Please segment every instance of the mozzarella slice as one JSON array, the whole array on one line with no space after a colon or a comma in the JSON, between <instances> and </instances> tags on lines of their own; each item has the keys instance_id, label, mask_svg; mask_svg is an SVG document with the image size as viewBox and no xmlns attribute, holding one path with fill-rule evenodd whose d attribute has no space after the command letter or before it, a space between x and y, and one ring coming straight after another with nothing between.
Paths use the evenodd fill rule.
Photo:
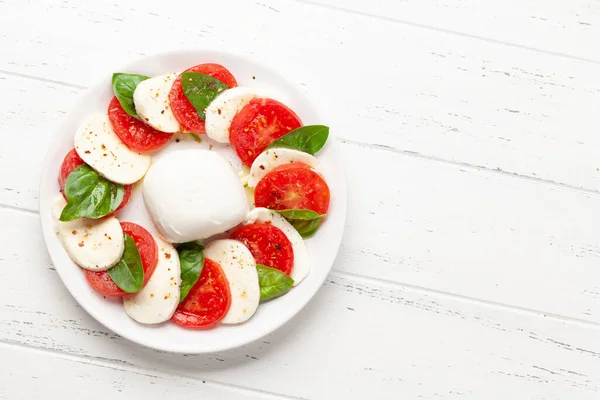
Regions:
<instances>
[{"instance_id":1,"label":"mozzarella slice","mask_svg":"<svg viewBox=\"0 0 600 400\"><path fill-rule=\"evenodd\" d=\"M243 322L249 319L255 312L258 307L260 299L260 290L258 282L258 277L256 269L256 263L250 251L240 242L233 240L225 239L211 242L204 250L205 257L217 262L223 270L230 285L231 297L231 305L229 311L221 322L227 324L235 324Z\"/></svg>"},{"instance_id":2,"label":"mozzarella slice","mask_svg":"<svg viewBox=\"0 0 600 400\"><path fill-rule=\"evenodd\" d=\"M124 297L123 302L126 313L133 319L138 322L145 324L156 324L164 322L170 319L174 313L179 303L180 296L181 274L179 256L175 248L170 244L156 237L155 238L158 248L158 262L154 272L144 288L138 293Z\"/></svg>"},{"instance_id":3,"label":"mozzarella slice","mask_svg":"<svg viewBox=\"0 0 600 400\"><path fill-rule=\"evenodd\" d=\"M225 91L215 98L205 110L205 127L208 137L220 143L229 143L229 132L231 123L236 114L251 100L258 97L272 97L268 94L253 88L241 87L235 87Z\"/></svg>"},{"instance_id":4,"label":"mozzarella slice","mask_svg":"<svg viewBox=\"0 0 600 400\"><path fill-rule=\"evenodd\" d=\"M296 162L301 162L315 168L317 164L317 159L313 156L307 153L296 150L284 148L276 148L274 149L268 149L264 151L256 158L251 167L247 182L248 187L255 187L262 178L270 171L276 167L287 163Z\"/></svg>"},{"instance_id":5,"label":"mozzarella slice","mask_svg":"<svg viewBox=\"0 0 600 400\"><path fill-rule=\"evenodd\" d=\"M150 165L150 156L132 151L122 142L114 132L106 114L98 114L92 116L81 125L76 133L74 142L77 153L86 163L110 181L121 184L132 184L143 177Z\"/></svg>"},{"instance_id":6,"label":"mozzarella slice","mask_svg":"<svg viewBox=\"0 0 600 400\"><path fill-rule=\"evenodd\" d=\"M172 111L169 99L169 94L174 82L180 73L172 73L148 79L139 83L134 92L133 97L136 112L145 123L162 132L173 133L180 131L180 125Z\"/></svg>"},{"instance_id":7,"label":"mozzarella slice","mask_svg":"<svg viewBox=\"0 0 600 400\"><path fill-rule=\"evenodd\" d=\"M63 222L58 219L67 203L61 194L54 200L52 212L55 223L55 231L64 248L72 260L82 268L92 271L105 271L117 264L123 255L124 247L124 234L117 218L111 217L95 220L83 218L68 222Z\"/></svg>"},{"instance_id":8,"label":"mozzarella slice","mask_svg":"<svg viewBox=\"0 0 600 400\"><path fill-rule=\"evenodd\" d=\"M244 225L252 224L256 222L261 223L270 223L284 233L290 241L292 245L294 257L294 264L290 275L294 281L294 286L298 285L307 275L310 269L310 264L305 244L301 236L291 224L283 217L278 213L265 208L256 208L249 212Z\"/></svg>"}]
</instances>

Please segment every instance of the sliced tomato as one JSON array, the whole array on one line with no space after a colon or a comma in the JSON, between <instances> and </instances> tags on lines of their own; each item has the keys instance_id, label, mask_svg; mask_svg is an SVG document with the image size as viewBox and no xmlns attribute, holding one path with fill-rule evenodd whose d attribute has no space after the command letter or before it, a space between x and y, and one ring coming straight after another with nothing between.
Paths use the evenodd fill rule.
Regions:
<instances>
[{"instance_id":1,"label":"sliced tomato","mask_svg":"<svg viewBox=\"0 0 600 400\"><path fill-rule=\"evenodd\" d=\"M250 166L256 157L265 150L267 146L277 139L302 125L301 120L293 111L283 104L273 99L258 98L252 100L237 113L231 122L229 139L231 144L242 161L245 165Z\"/></svg>"},{"instance_id":2,"label":"sliced tomato","mask_svg":"<svg viewBox=\"0 0 600 400\"><path fill-rule=\"evenodd\" d=\"M158 248L156 242L150 233L144 228L134 223L128 222L121 222L122 231L131 236L135 243L138 249L144 271L144 280L143 285L145 286L156 268L158 261ZM107 271L96 272L87 270L84 270L85 276L88 281L93 288L104 295L113 296L123 296L127 294L118 287L111 279Z\"/></svg>"},{"instance_id":3,"label":"sliced tomato","mask_svg":"<svg viewBox=\"0 0 600 400\"><path fill-rule=\"evenodd\" d=\"M75 149L71 149L67 154L64 159L60 169L58 181L59 182L60 190L66 201L66 197L64 194L64 188L69 174L76 168L84 163L84 162L77 153ZM128 202L132 194L132 185L124 185L124 195L123 199L121 203L115 212L123 208Z\"/></svg>"},{"instance_id":4,"label":"sliced tomato","mask_svg":"<svg viewBox=\"0 0 600 400\"><path fill-rule=\"evenodd\" d=\"M85 163L84 162L77 153L73 147L66 155L62 163L60 168L58 181L60 186L60 190L64 193L64 188L69 174L76 168Z\"/></svg>"},{"instance_id":5,"label":"sliced tomato","mask_svg":"<svg viewBox=\"0 0 600 400\"><path fill-rule=\"evenodd\" d=\"M255 196L254 198L256 207L263 207L276 210L291 209L309 209L321 214L326 214L330 203L330 191L328 186L323 177L306 164L299 162L294 162L279 166L268 173L259 181L255 189Z\"/></svg>"},{"instance_id":6,"label":"sliced tomato","mask_svg":"<svg viewBox=\"0 0 600 400\"><path fill-rule=\"evenodd\" d=\"M136 152L145 153L162 148L172 138L173 134L161 132L147 125L141 121L128 114L122 107L117 98L113 96L108 108L108 117L115 133L127 147Z\"/></svg>"},{"instance_id":7,"label":"sliced tomato","mask_svg":"<svg viewBox=\"0 0 600 400\"><path fill-rule=\"evenodd\" d=\"M255 224L245 225L240 227L230 234L230 239L241 241L250 251L257 263L278 269L288 275L291 273L294 261L293 248L291 242L281 230L269 223L253 223Z\"/></svg>"},{"instance_id":8,"label":"sliced tomato","mask_svg":"<svg viewBox=\"0 0 600 400\"><path fill-rule=\"evenodd\" d=\"M184 301L180 303L171 320L178 325L188 328L208 328L214 325L224 318L229 310L231 303L231 295L228 281L223 271L218 263L206 258L198 281L191 289Z\"/></svg>"},{"instance_id":9,"label":"sliced tomato","mask_svg":"<svg viewBox=\"0 0 600 400\"><path fill-rule=\"evenodd\" d=\"M183 92L180 74L175 81L169 94L169 99L173 113L184 131L200 134L205 132L205 122L199 116L195 108L189 101ZM229 88L236 87L237 83L233 75L224 67L218 64L209 63L207 64L201 64L190 68L183 72L196 72L205 74L213 77L225 83Z\"/></svg>"}]
</instances>

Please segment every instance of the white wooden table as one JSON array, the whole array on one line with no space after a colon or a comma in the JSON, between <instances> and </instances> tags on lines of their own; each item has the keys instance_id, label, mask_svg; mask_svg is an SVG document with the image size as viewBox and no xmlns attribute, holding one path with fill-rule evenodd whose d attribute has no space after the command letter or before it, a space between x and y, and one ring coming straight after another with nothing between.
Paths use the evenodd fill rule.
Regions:
<instances>
[{"instance_id":1,"label":"white wooden table","mask_svg":"<svg viewBox=\"0 0 600 400\"><path fill-rule=\"evenodd\" d=\"M258 0L167 0L0 0L0 399L296 399L599 399L600 389L600 0ZM147 350L114 335L89 317L67 293L46 254L38 219L38 187L41 164L53 125L72 107L77 97L98 75L141 55L186 47L211 47L254 56L275 67L284 64L318 106L328 111L346 163L349 188L349 213L344 241L332 274L314 300L288 325L265 339L237 350L208 356L182 356Z\"/></svg>"}]
</instances>

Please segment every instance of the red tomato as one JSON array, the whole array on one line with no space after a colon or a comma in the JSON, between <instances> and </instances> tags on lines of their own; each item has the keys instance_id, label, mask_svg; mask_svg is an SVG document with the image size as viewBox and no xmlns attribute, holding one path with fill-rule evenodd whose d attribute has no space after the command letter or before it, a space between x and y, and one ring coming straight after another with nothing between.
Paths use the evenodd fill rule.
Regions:
<instances>
[{"instance_id":1,"label":"red tomato","mask_svg":"<svg viewBox=\"0 0 600 400\"><path fill-rule=\"evenodd\" d=\"M250 166L256 157L269 145L277 139L302 125L300 119L293 111L283 104L275 100L260 98L252 100L238 112L232 121L230 128L230 142L240 158L245 165Z\"/></svg>"},{"instance_id":2,"label":"red tomato","mask_svg":"<svg viewBox=\"0 0 600 400\"><path fill-rule=\"evenodd\" d=\"M124 144L132 150L137 152L146 153L163 147L171 138L174 134L161 132L145 124L141 121L128 114L122 107L116 97L113 97L108 108L108 116L114 131Z\"/></svg>"},{"instance_id":3,"label":"red tomato","mask_svg":"<svg viewBox=\"0 0 600 400\"><path fill-rule=\"evenodd\" d=\"M199 116L195 108L189 101L183 92L180 74L175 81L169 94L169 99L173 114L182 127L183 131L196 133L198 134L205 133L205 124ZM218 64L210 64L201 64L190 68L183 72L196 72L205 74L213 77L223 82L230 88L237 86L237 82L231 73L224 67Z\"/></svg>"},{"instance_id":4,"label":"red tomato","mask_svg":"<svg viewBox=\"0 0 600 400\"><path fill-rule=\"evenodd\" d=\"M141 259L144 272L144 280L143 285L145 286L156 268L158 260L158 247L152 235L144 228L134 223L128 222L122 222L121 225L123 232L131 236L137 246ZM113 296L123 296L127 294L118 287L111 279L107 271L96 272L87 270L84 270L85 276L88 281L93 288L104 295Z\"/></svg>"},{"instance_id":5,"label":"red tomato","mask_svg":"<svg viewBox=\"0 0 600 400\"><path fill-rule=\"evenodd\" d=\"M61 193L62 191L64 195L64 188L69 174L76 168L84 163L73 147L66 155L61 165L58 181L59 182Z\"/></svg>"},{"instance_id":6,"label":"red tomato","mask_svg":"<svg viewBox=\"0 0 600 400\"><path fill-rule=\"evenodd\" d=\"M230 234L230 239L239 240L248 248L254 257L257 263L278 269L288 275L290 274L294 263L294 258L292 245L288 238L281 230L269 223L256 223L249 225L241 226Z\"/></svg>"},{"instance_id":7,"label":"red tomato","mask_svg":"<svg viewBox=\"0 0 600 400\"><path fill-rule=\"evenodd\" d=\"M277 210L290 209L309 209L321 214L326 214L329 206L330 198L330 191L327 184L320 174L312 170L310 166L299 162L292 162L294 163L285 164L275 168L263 177L258 183L255 189L255 194L254 198L256 207L264 207Z\"/></svg>"},{"instance_id":8,"label":"red tomato","mask_svg":"<svg viewBox=\"0 0 600 400\"><path fill-rule=\"evenodd\" d=\"M224 318L229 310L231 303L231 295L229 285L224 273L219 264L211 260L206 258L198 282L192 287L184 301L180 303L171 320L178 325L189 328L208 328L214 325Z\"/></svg>"},{"instance_id":9,"label":"red tomato","mask_svg":"<svg viewBox=\"0 0 600 400\"><path fill-rule=\"evenodd\" d=\"M75 149L71 149L67 154L64 159L60 169L59 176L58 180L61 192L66 200L66 196L64 194L64 188L69 174L76 168L85 162L80 158ZM128 202L131 196L132 192L132 185L124 185L124 196L122 201L118 208L114 211L118 211L124 207Z\"/></svg>"}]
</instances>

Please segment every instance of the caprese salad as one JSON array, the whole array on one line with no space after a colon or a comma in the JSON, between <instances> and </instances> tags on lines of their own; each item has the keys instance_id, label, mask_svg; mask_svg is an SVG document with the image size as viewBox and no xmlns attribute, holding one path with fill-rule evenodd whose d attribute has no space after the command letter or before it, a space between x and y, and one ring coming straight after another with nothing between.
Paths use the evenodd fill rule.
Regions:
<instances>
[{"instance_id":1,"label":"caprese salad","mask_svg":"<svg viewBox=\"0 0 600 400\"><path fill-rule=\"evenodd\" d=\"M60 192L53 205L56 234L71 259L81 267L91 288L105 296L121 296L126 314L141 324L156 324L171 321L185 328L209 328L221 324L239 324L251 318L261 303L284 295L306 277L311 268L304 240L314 235L326 217L330 201L330 192L315 156L328 139L329 128L322 125L304 125L294 111L262 90L238 86L235 78L224 66L210 63L155 77L116 72L112 78L113 97L106 111L87 117L74 134L74 147L65 156L58 174ZM189 148L168 152L151 163L151 154L169 143L175 135L182 132L231 146L246 168L239 172L215 149ZM153 224L149 230L135 223L119 221L119 212L131 200L133 185L140 185L145 205Z\"/></svg>"}]
</instances>

